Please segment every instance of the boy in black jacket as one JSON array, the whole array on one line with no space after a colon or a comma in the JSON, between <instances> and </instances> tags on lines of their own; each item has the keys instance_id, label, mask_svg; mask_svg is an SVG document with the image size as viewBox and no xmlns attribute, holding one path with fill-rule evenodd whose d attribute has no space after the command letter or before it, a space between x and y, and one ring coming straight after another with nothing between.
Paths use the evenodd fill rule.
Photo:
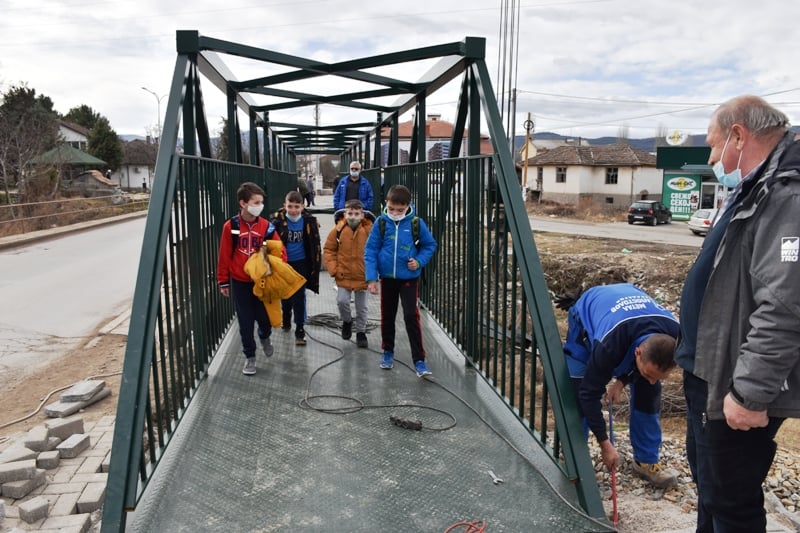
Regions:
<instances>
[{"instance_id":1,"label":"boy in black jacket","mask_svg":"<svg viewBox=\"0 0 800 533\"><path fill-rule=\"evenodd\" d=\"M282 301L283 323L283 330L288 332L291 328L292 313L294 313L295 328L295 345L306 345L304 326L306 315L306 301L305 288L319 294L319 276L321 265L321 248L318 222L314 216L305 211L303 197L299 191L290 191L285 198L284 206L274 214L271 220L286 249L289 264L307 280L305 286L288 299Z\"/></svg>"}]
</instances>

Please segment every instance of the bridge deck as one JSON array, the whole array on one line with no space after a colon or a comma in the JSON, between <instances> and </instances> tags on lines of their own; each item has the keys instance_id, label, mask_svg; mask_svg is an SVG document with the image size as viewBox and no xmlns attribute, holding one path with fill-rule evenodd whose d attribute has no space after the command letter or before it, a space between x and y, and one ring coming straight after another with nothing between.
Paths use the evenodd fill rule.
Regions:
<instances>
[{"instance_id":1,"label":"bridge deck","mask_svg":"<svg viewBox=\"0 0 800 533\"><path fill-rule=\"evenodd\" d=\"M232 328L143 498L128 520L127 531L239 531L440 532L461 521L486 520L487 531L586 532L614 530L579 513L573 490L491 388L465 362L433 320L421 312L432 379L421 379L413 372L404 327L398 319L397 359L393 371L380 369L379 330L371 320L370 349L360 349L323 325L307 325L308 345L296 348L293 333L273 330L274 357L267 359L259 351L257 375L249 377L242 374L243 357L237 327ZM336 314L335 293L331 279L323 272L321 295L308 294L308 317ZM332 414L302 407L301 402L308 395L314 407L362 407L345 414ZM406 430L389 422L390 415L423 421L422 431ZM371 316L377 316L378 297L370 297ZM493 485L489 469L505 481ZM450 430L436 431L453 423L450 414L458 422Z\"/></svg>"}]
</instances>

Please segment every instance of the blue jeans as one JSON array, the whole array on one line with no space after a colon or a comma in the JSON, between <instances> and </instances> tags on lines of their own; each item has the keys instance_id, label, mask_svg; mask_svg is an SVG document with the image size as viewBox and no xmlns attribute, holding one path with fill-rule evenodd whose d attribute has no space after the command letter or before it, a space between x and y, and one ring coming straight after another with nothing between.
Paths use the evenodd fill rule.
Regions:
<instances>
[{"instance_id":1,"label":"blue jeans","mask_svg":"<svg viewBox=\"0 0 800 533\"><path fill-rule=\"evenodd\" d=\"M757 533L766 531L766 518L762 485L770 469L777 447L774 438L784 419L771 417L767 426L743 431L731 429L725 420L706 420L705 411L707 395L706 383L686 371L684 377L684 389L687 401L687 457L698 488L698 533Z\"/></svg>"}]
</instances>

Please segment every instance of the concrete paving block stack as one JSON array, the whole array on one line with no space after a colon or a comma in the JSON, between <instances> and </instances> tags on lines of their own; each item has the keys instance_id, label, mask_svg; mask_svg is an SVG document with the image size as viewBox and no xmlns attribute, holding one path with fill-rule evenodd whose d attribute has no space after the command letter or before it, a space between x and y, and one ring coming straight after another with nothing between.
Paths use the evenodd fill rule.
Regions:
<instances>
[{"instance_id":1,"label":"concrete paving block stack","mask_svg":"<svg viewBox=\"0 0 800 533\"><path fill-rule=\"evenodd\" d=\"M111 392L105 385L105 381L101 380L85 380L75 384L60 395L59 400L50 404L45 407L45 415L52 418L65 417L75 413L89 405L110 396Z\"/></svg>"},{"instance_id":2,"label":"concrete paving block stack","mask_svg":"<svg viewBox=\"0 0 800 533\"><path fill-rule=\"evenodd\" d=\"M80 416L48 419L44 424L15 437L0 450L0 531L55 531L86 532L100 519L107 483L107 472L113 438L114 416L107 416L86 426Z\"/></svg>"}]
</instances>

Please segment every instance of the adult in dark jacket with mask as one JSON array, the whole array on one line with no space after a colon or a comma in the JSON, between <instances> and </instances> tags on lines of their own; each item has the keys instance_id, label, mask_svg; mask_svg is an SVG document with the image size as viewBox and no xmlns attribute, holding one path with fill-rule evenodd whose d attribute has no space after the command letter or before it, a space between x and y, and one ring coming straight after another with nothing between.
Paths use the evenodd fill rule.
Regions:
<instances>
[{"instance_id":1,"label":"adult in dark jacket with mask","mask_svg":"<svg viewBox=\"0 0 800 533\"><path fill-rule=\"evenodd\" d=\"M788 117L757 96L744 95L722 104L711 117L706 141L711 148L709 160L719 181L734 189L708 235L686 280L681 298L680 334L676 351L676 363L684 369L684 388L687 404L687 457L698 488L698 532L765 532L766 524L762 486L776 452L775 436L785 417L800 417L800 245L800 144L789 130Z\"/></svg>"},{"instance_id":2,"label":"adult in dark jacket with mask","mask_svg":"<svg viewBox=\"0 0 800 533\"><path fill-rule=\"evenodd\" d=\"M349 175L341 178L338 183L334 191L334 210L344 209L346 201L352 199L356 199L360 200L365 211L371 211L374 200L374 193L371 185L369 181L361 175L361 166L359 162L355 161L350 164L350 171Z\"/></svg>"}]
</instances>

